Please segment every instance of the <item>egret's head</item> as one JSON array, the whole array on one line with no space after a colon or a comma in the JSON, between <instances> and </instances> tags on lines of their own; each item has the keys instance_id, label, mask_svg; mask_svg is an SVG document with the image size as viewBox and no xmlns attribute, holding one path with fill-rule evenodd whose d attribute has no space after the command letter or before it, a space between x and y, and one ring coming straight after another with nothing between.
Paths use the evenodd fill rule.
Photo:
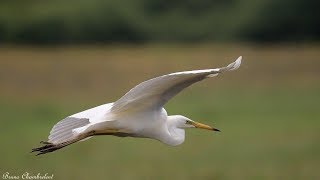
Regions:
<instances>
[{"instance_id":1,"label":"egret's head","mask_svg":"<svg viewBox=\"0 0 320 180\"><path fill-rule=\"evenodd\" d=\"M157 137L156 138L164 143L169 145L174 146L178 145L184 142L185 136L185 128L198 128L205 129L213 131L219 131L219 130L204 124L196 122L186 117L179 115L171 115L173 116L168 116L167 122L168 132L170 133L166 134L163 134Z\"/></svg>"},{"instance_id":2,"label":"egret's head","mask_svg":"<svg viewBox=\"0 0 320 180\"><path fill-rule=\"evenodd\" d=\"M172 118L175 123L176 127L179 128L183 129L188 128L199 128L208 130L217 131L221 131L217 129L209 126L208 125L197 122L194 121L186 117L179 115L174 115L176 116L171 116L170 120Z\"/></svg>"}]
</instances>

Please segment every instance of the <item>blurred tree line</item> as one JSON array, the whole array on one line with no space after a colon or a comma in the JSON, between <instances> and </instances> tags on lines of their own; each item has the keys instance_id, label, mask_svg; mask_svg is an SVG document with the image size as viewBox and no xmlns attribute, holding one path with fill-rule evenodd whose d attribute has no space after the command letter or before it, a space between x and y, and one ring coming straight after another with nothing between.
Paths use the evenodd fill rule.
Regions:
<instances>
[{"instance_id":1,"label":"blurred tree line","mask_svg":"<svg viewBox=\"0 0 320 180\"><path fill-rule=\"evenodd\" d=\"M171 41L175 42L240 41L258 42L309 41L320 41L320 15L319 11L320 1L314 0L56 0L52 1L44 0L0 0L0 43L13 43L58 44L63 43L130 42L134 43Z\"/></svg>"}]
</instances>

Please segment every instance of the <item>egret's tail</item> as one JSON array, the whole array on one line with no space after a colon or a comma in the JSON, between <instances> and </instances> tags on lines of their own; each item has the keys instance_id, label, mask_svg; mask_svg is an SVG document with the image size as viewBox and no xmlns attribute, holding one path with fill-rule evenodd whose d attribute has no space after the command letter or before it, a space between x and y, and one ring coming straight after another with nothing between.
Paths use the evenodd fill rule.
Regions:
<instances>
[{"instance_id":1,"label":"egret's tail","mask_svg":"<svg viewBox=\"0 0 320 180\"><path fill-rule=\"evenodd\" d=\"M48 141L44 142L42 141L43 146L36 148L32 149L32 152L38 152L37 156L38 155L48 153L57 150L74 143L78 141L83 140L86 138L90 137L90 134L80 134L74 133L74 130L78 128L84 127L89 124L90 124L89 119L84 118L80 118L68 117L58 122L52 129L48 138Z\"/></svg>"}]
</instances>

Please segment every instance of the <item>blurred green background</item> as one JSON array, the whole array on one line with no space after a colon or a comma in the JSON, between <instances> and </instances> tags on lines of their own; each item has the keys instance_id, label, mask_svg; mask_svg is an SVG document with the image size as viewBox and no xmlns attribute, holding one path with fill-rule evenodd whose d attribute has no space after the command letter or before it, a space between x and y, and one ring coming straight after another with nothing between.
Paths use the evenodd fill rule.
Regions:
<instances>
[{"instance_id":1,"label":"blurred green background","mask_svg":"<svg viewBox=\"0 0 320 180\"><path fill-rule=\"evenodd\" d=\"M156 0L122 1L84 0L72 1L27 1L0 1L0 143L0 176L7 172L13 175L45 173L54 174L54 179L237 179L320 179L320 110L320 77L319 14L317 1L234 0L222 1L160 1ZM243 63L239 70L206 80L187 89L170 101L166 106L168 114L181 114L193 119L219 128L223 132L215 133L194 129L187 130L185 143L176 147L169 147L155 140L111 137L96 137L43 156L35 156L29 153L41 140L45 140L53 125L66 116L105 103L115 101L136 84L156 76L177 71L219 67L227 65L241 55L243 56Z\"/></svg>"},{"instance_id":2,"label":"blurred green background","mask_svg":"<svg viewBox=\"0 0 320 180\"><path fill-rule=\"evenodd\" d=\"M316 41L320 40L320 13L318 9L320 2L316 0L229 0L123 0L58 0L52 1L30 0L2 0L0 6L0 42L19 43L48 44L102 43L123 42L137 43L158 42L206 42L217 41L222 42L247 41L251 42Z\"/></svg>"}]
</instances>

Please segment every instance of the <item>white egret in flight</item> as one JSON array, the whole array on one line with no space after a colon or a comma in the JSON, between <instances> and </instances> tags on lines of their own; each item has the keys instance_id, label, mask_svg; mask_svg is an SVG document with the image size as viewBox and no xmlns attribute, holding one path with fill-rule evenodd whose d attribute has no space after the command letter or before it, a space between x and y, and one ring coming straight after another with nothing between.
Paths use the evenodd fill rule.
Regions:
<instances>
[{"instance_id":1,"label":"white egret in flight","mask_svg":"<svg viewBox=\"0 0 320 180\"><path fill-rule=\"evenodd\" d=\"M207 78L216 76L221 73L239 68L242 57L240 56L236 61L225 67L212 69L186 71L173 73L154 78L141 83L133 88L117 101L98 106L72 115L58 122L52 129L46 142L42 141L43 145L40 147L32 149L32 152L37 152L37 155L51 152L59 149L79 141L85 140L93 136L100 135L110 135L122 137L133 137L150 138L158 140L168 145L175 146L184 142L185 138L185 128L198 128L216 131L220 130L192 120L181 115L173 115L169 116L163 106L173 97L187 87L197 82Z\"/></svg>"}]
</instances>

